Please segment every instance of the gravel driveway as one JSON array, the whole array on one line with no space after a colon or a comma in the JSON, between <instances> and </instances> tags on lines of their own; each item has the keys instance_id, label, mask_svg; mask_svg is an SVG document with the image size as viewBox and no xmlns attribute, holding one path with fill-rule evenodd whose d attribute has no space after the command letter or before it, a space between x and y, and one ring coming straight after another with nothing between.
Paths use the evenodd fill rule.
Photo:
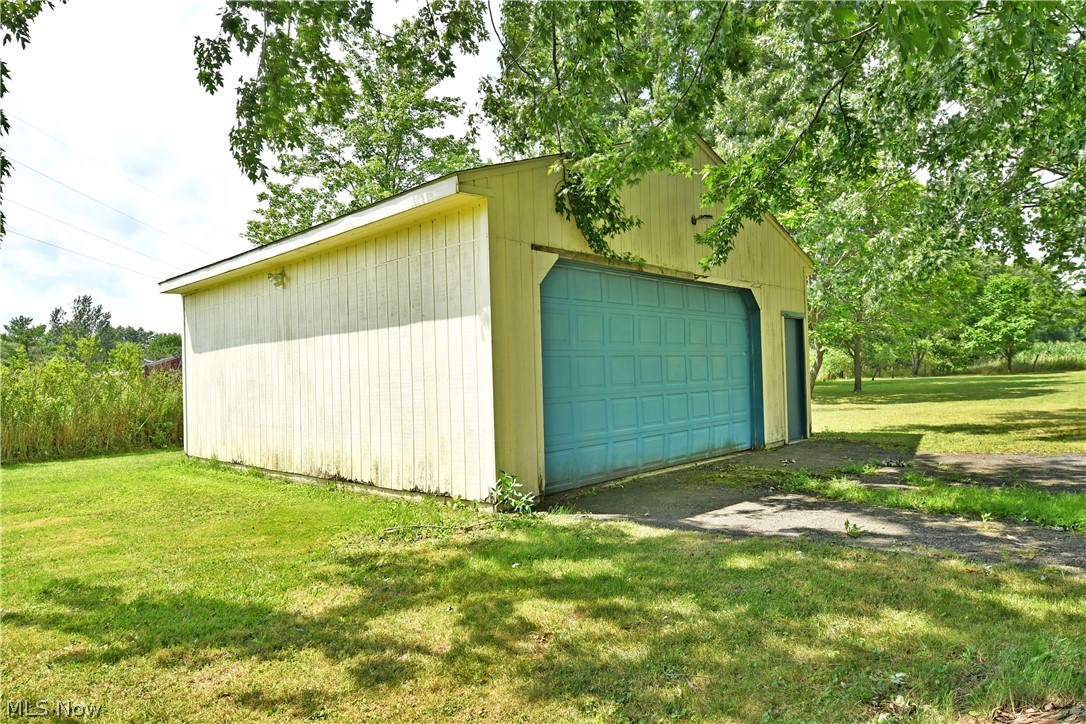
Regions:
<instances>
[{"instance_id":1,"label":"gravel driveway","mask_svg":"<svg viewBox=\"0 0 1086 724\"><path fill-rule=\"evenodd\" d=\"M804 495L722 485L706 478L705 466L671 470L618 483L590 488L559 499L592 518L607 520L622 519L658 527L700 530L734 536L802 537L844 545L886 550L906 550L934 556L955 555L992 563L1007 561L1030 566L1054 566L1073 573L1086 573L1086 535L1013 522L982 522L896 509L823 500ZM1012 456L1014 461L966 460L971 467L944 459L936 461L911 456L909 467L883 469L893 477L910 468L952 476L968 476L972 484L1027 484L1050 489L1086 493L1086 459L1074 456L1043 458L1048 465L1032 466L1026 456ZM874 447L814 441L785 448L741 454L707 464L720 471L735 466L806 468L812 470L838 469L845 463L902 457ZM863 529L856 538L845 534L845 520Z\"/></svg>"}]
</instances>

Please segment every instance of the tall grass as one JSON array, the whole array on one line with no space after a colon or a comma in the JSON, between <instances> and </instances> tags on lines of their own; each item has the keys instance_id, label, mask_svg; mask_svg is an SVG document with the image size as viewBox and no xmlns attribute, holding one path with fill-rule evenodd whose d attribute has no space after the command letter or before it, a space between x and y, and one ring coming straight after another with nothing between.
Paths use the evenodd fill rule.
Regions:
<instances>
[{"instance_id":1,"label":"tall grass","mask_svg":"<svg viewBox=\"0 0 1086 724\"><path fill-rule=\"evenodd\" d=\"M138 347L128 342L112 349L107 362L101 362L96 340L81 340L74 353L57 355L42 363L19 361L0 367L0 459L7 463L120 452L180 444L182 434L182 387L179 372L161 372L144 376Z\"/></svg>"},{"instance_id":2,"label":"tall grass","mask_svg":"<svg viewBox=\"0 0 1086 724\"><path fill-rule=\"evenodd\" d=\"M1014 373L1051 372L1060 372L1086 370L1086 341L1057 341L1055 342L1035 342L1031 348L1016 355L1013 362ZM965 371L970 374L1006 374L1006 362L1001 358L990 358L977 362Z\"/></svg>"}]
</instances>

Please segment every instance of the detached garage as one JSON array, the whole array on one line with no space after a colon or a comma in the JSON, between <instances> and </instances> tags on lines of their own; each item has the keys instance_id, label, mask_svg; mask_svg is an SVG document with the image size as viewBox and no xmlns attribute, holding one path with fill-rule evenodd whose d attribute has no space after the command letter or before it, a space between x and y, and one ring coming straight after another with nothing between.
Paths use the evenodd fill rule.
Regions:
<instances>
[{"instance_id":1,"label":"detached garage","mask_svg":"<svg viewBox=\"0 0 1086 724\"><path fill-rule=\"evenodd\" d=\"M575 226L554 212L552 156L455 173L265 247L260 247L162 282L162 291L183 295L185 440L186 454L304 475L345 479L386 488L485 499L499 470L515 473L527 488L544 495L667 465L806 438L809 429L805 292L811 261L771 216L743 227L728 262L706 274L697 263L706 250L694 241L703 213L701 179L655 173L622 194L627 209L644 224L612 241L614 249L644 258L645 264L610 263L592 254ZM694 167L718 162L710 148L699 142Z\"/></svg>"}]
</instances>

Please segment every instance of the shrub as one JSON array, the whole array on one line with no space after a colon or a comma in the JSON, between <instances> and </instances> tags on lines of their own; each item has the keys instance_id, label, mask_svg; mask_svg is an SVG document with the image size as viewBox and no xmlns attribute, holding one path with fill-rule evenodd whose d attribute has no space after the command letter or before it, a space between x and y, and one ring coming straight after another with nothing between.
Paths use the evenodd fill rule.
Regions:
<instances>
[{"instance_id":1,"label":"shrub","mask_svg":"<svg viewBox=\"0 0 1086 724\"><path fill-rule=\"evenodd\" d=\"M132 343L122 343L111 350L105 363L101 362L101 349L96 339L88 337L39 364L19 358L0 368L0 459L8 463L87 455L123 452L143 448L179 445L182 437L182 387L180 373L173 371L143 375L140 347Z\"/></svg>"}]
</instances>

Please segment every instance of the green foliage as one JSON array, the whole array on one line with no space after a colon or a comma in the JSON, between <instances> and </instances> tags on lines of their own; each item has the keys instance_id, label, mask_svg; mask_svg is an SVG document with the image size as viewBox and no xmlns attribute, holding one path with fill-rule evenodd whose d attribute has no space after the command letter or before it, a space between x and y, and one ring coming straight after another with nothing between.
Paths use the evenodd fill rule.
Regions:
<instances>
[{"instance_id":1,"label":"green foliage","mask_svg":"<svg viewBox=\"0 0 1086 724\"><path fill-rule=\"evenodd\" d=\"M966 330L965 339L976 349L984 353L997 352L1005 358L1008 372L1012 372L1014 355L1028 346L1031 334L1037 325L1036 309L1030 294L1030 284L1026 279L1010 274L1000 274L991 278L985 286L978 304L982 316Z\"/></svg>"},{"instance_id":2,"label":"green foliage","mask_svg":"<svg viewBox=\"0 0 1086 724\"><path fill-rule=\"evenodd\" d=\"M165 333L163 334L155 334L147 345L144 351L144 356L150 360L158 360L171 357L179 356L182 351L182 342L181 335L177 333Z\"/></svg>"},{"instance_id":3,"label":"green foliage","mask_svg":"<svg viewBox=\"0 0 1086 724\"><path fill-rule=\"evenodd\" d=\"M120 452L149 447L163 447L180 443L182 431L182 395L180 374L173 372L143 375L140 347L127 341L114 347L105 359L96 337L88 337L74 341L66 355L58 354L43 362L34 363L24 360L0 367L0 457L5 462L13 462Z\"/></svg>"},{"instance_id":4,"label":"green foliage","mask_svg":"<svg viewBox=\"0 0 1086 724\"><path fill-rule=\"evenodd\" d=\"M491 492L490 499L498 512L509 512L517 514L529 514L536 503L534 494L522 490L522 484L518 481L516 476L503 471Z\"/></svg>"},{"instance_id":5,"label":"green foliage","mask_svg":"<svg viewBox=\"0 0 1086 724\"><path fill-rule=\"evenodd\" d=\"M238 56L257 55L257 67L252 77L239 79L236 126L230 132L231 151L242 170L253 182L266 180L268 170L261 158L265 151L280 153L304 147L312 124L337 127L349 119L357 97L346 52L376 32L371 29L373 6L371 0L344 0L340 2L302 2L250 0L228 0L221 11L218 35L195 39L198 82L211 94L224 86L223 70ZM436 0L420 6L415 27L427 33L426 42L413 49L411 43L396 40L405 56L426 64L428 73L448 77L454 73L452 49L477 53L477 38L483 33L480 3L475 0Z\"/></svg>"},{"instance_id":6,"label":"green foliage","mask_svg":"<svg viewBox=\"0 0 1086 724\"><path fill-rule=\"evenodd\" d=\"M13 357L29 359L36 359L40 357L45 347L46 325L34 325L31 317L21 315L13 318L4 327L5 331L0 336L0 354L5 360L9 360Z\"/></svg>"},{"instance_id":7,"label":"green foliage","mask_svg":"<svg viewBox=\"0 0 1086 724\"><path fill-rule=\"evenodd\" d=\"M265 204L247 224L246 239L255 244L269 243L445 174L479 164L475 130L459 136L443 132L451 118L462 114L465 105L458 98L434 94L437 86L444 78L445 67L433 64L424 48L433 30L417 18L399 24L393 40L367 35L346 51L341 65L352 81L352 95L339 118L331 122L320 112L310 112L293 150L279 153L273 181L269 180L257 199Z\"/></svg>"},{"instance_id":8,"label":"green foliage","mask_svg":"<svg viewBox=\"0 0 1086 724\"><path fill-rule=\"evenodd\" d=\"M180 354L180 334L157 334L153 331L127 326L113 326L111 315L101 304L95 304L90 295L81 295L73 300L70 312L62 307L55 307L51 313L48 325L34 325L31 317L15 316L5 327L6 332L0 336L0 355L4 364L12 364L19 360L40 361L56 354L71 356L80 340L93 339L97 345L98 362L104 362L112 349L123 343L132 343L142 350L145 358L159 359Z\"/></svg>"},{"instance_id":9,"label":"green foliage","mask_svg":"<svg viewBox=\"0 0 1086 724\"><path fill-rule=\"evenodd\" d=\"M566 172L563 165L563 178L556 193L556 211L576 224L593 252L605 259L639 264L644 263L644 259L631 253L618 253L612 249L609 240L619 234L641 225L642 220L626 214L614 188L586 188L584 176L575 172Z\"/></svg>"},{"instance_id":10,"label":"green foliage","mask_svg":"<svg viewBox=\"0 0 1086 724\"><path fill-rule=\"evenodd\" d=\"M1001 254L1024 258L1027 244L1036 243L1054 264L1083 253L1082 174L1086 104L1083 99L1082 3L811 3L605 3L577 4L508 2L502 4L500 76L484 81L484 108L507 154L556 150L589 188L621 189L652 171L673 170L689 158L689 135L707 129L725 163L702 170L708 190L705 201L725 203L725 212L698 238L711 248L702 263L710 267L726 260L734 234L744 220L759 219L767 208L784 211L831 179L840 183L888 180L879 167L927 171L930 224L945 228L944 244L967 248L978 243Z\"/></svg>"}]
</instances>

